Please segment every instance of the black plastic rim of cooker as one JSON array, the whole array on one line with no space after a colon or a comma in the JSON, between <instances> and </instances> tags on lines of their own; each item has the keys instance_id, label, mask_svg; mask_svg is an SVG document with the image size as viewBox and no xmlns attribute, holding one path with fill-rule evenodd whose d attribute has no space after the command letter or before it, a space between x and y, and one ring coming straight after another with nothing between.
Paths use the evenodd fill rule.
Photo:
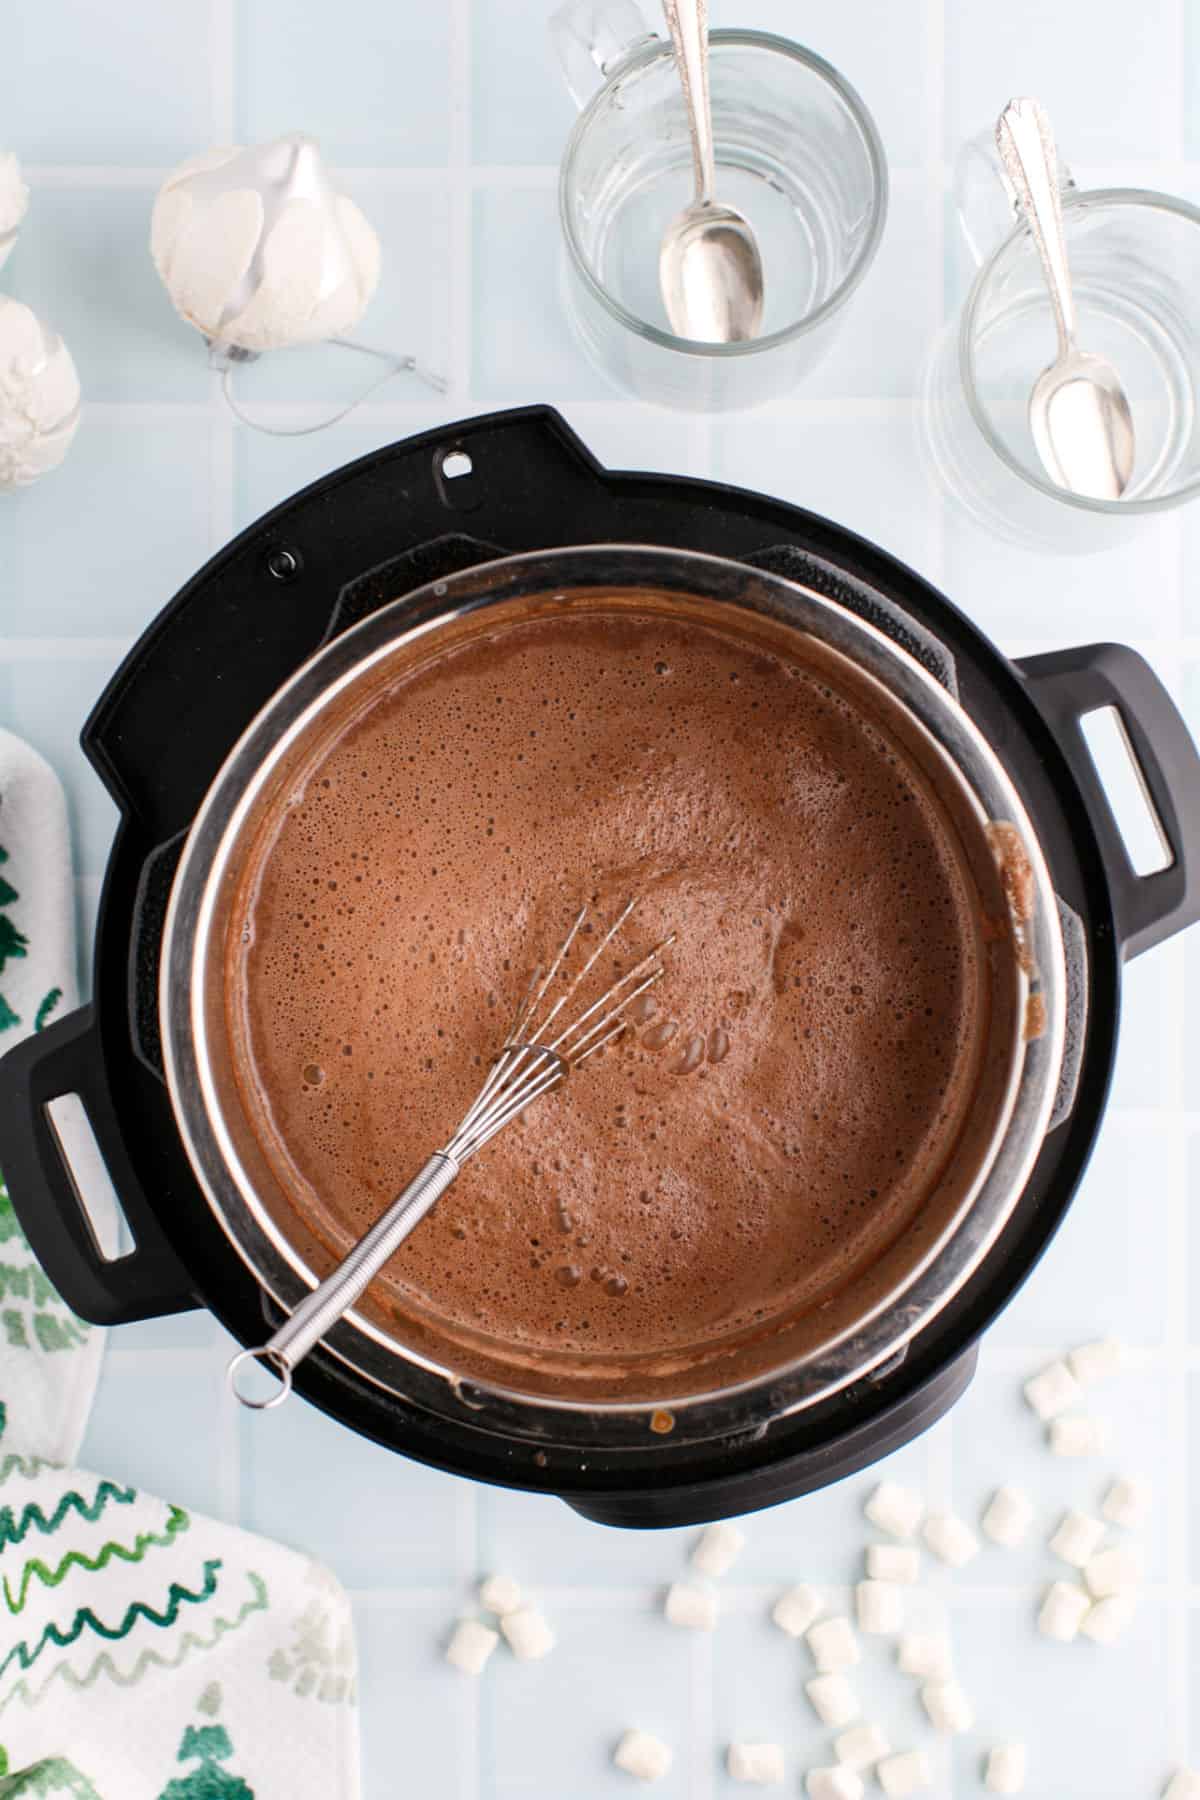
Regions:
<instances>
[{"instance_id":1,"label":"black plastic rim of cooker","mask_svg":"<svg viewBox=\"0 0 1200 1800\"><path fill-rule=\"evenodd\" d=\"M97 919L93 1002L9 1052L0 1065L0 1159L19 1218L51 1280L84 1318L115 1324L206 1305L241 1343L260 1342L277 1315L224 1235L190 1170L163 1079L157 1022L158 951L169 886L191 821L234 740L285 679L326 641L383 604L449 573L508 553L597 543L643 543L711 553L790 573L876 623L957 688L960 700L1002 758L1029 811L1059 895L1081 919L1087 948L1086 1007L1074 1104L1047 1139L1007 1226L974 1277L891 1364L817 1405L733 1437L673 1448L648 1433L645 1449L589 1454L513 1439L420 1412L318 1349L297 1371L296 1386L317 1407L367 1438L458 1475L559 1496L594 1521L642 1528L687 1524L759 1509L826 1485L872 1463L926 1429L962 1394L974 1371L977 1340L1028 1276L1064 1215L1090 1155L1107 1100L1118 1026L1122 961L1200 918L1200 759L1174 705L1141 657L1119 645L1097 645L1010 663L951 602L898 560L836 524L761 494L686 478L605 471L553 408L533 406L472 419L404 440L331 473L266 515L217 554L158 616L116 672L82 732L83 747L121 811ZM1136 879L1079 728L1082 715L1116 706L1174 856L1168 869ZM61 1095L79 1094L125 1214L135 1248L107 1263L97 1249L45 1108Z\"/></svg>"}]
</instances>

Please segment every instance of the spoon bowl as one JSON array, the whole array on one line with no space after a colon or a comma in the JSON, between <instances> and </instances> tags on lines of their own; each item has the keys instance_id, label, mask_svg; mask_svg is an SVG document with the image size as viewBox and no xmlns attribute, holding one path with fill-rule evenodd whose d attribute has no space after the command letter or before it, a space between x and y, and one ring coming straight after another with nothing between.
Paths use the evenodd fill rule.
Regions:
<instances>
[{"instance_id":1,"label":"spoon bowl","mask_svg":"<svg viewBox=\"0 0 1200 1800\"><path fill-rule=\"evenodd\" d=\"M664 0L664 10L671 35L687 111L695 176L695 200L672 220L664 233L659 256L660 291L671 328L680 337L715 343L743 341L758 336L762 322L764 285L761 256L753 230L741 212L714 199L715 167L708 75L707 0Z\"/></svg>"},{"instance_id":2,"label":"spoon bowl","mask_svg":"<svg viewBox=\"0 0 1200 1800\"><path fill-rule=\"evenodd\" d=\"M763 279L758 247L749 223L735 208L713 202L694 202L675 217L665 233L660 254L659 279L664 305L673 330L680 336L708 342L732 342L750 339L759 334L763 308Z\"/></svg>"},{"instance_id":3,"label":"spoon bowl","mask_svg":"<svg viewBox=\"0 0 1200 1800\"><path fill-rule=\"evenodd\" d=\"M1135 436L1130 406L1114 365L1102 356L1077 350L1057 359L1039 377L1031 393L1029 409L1030 428L1040 460L1055 484L1085 497L1104 500L1120 500L1132 476L1135 454Z\"/></svg>"}]
</instances>

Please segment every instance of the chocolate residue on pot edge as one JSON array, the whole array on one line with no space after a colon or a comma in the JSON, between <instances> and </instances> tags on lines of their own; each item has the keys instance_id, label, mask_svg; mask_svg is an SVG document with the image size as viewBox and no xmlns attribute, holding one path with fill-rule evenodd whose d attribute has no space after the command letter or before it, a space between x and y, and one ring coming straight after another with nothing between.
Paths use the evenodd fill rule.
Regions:
<instances>
[{"instance_id":1,"label":"chocolate residue on pot edge","mask_svg":"<svg viewBox=\"0 0 1200 1800\"><path fill-rule=\"evenodd\" d=\"M395 680L314 761L261 838L242 882L227 945L227 991L243 1059L237 1076L279 1182L308 1227L337 1253L362 1232L458 1121L477 1088L527 978L584 898L606 919L631 892L640 902L614 963L676 931L655 1011L496 1138L402 1248L377 1283L381 1303L511 1347L513 1355L686 1361L694 1347L795 1314L865 1269L915 1213L971 1106L985 1016L978 895L930 790L897 743L813 667L697 623L627 612L534 618L458 647Z\"/></svg>"},{"instance_id":2,"label":"chocolate residue on pot edge","mask_svg":"<svg viewBox=\"0 0 1200 1800\"><path fill-rule=\"evenodd\" d=\"M1024 1041L1034 1041L1044 1035L1047 1027L1047 1009L1044 995L1039 991L1027 995L1023 1031Z\"/></svg>"},{"instance_id":3,"label":"chocolate residue on pot edge","mask_svg":"<svg viewBox=\"0 0 1200 1800\"><path fill-rule=\"evenodd\" d=\"M1036 910L1036 882L1031 862L1017 826L1007 821L991 821L984 829L997 866L1005 899L1012 939L1020 967L1032 979L1036 969L1028 928Z\"/></svg>"}]
</instances>

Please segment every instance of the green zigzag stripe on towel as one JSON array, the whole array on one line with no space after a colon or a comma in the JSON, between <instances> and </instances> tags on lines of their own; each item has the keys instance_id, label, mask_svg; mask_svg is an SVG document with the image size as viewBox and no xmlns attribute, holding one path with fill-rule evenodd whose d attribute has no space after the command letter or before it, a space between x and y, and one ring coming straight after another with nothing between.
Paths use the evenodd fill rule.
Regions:
<instances>
[{"instance_id":1,"label":"green zigzag stripe on towel","mask_svg":"<svg viewBox=\"0 0 1200 1800\"><path fill-rule=\"evenodd\" d=\"M85 1522L94 1523L108 1504L131 1504L137 1499L137 1489L130 1487L121 1487L109 1480L101 1480L93 1497L89 1502L76 1490L71 1490L62 1496L49 1519L37 1501L31 1501L16 1515L12 1507L0 1507L0 1552L8 1544L20 1544L31 1529L49 1537L55 1533L72 1510L76 1511ZM0 1479L10 1468L7 1458Z\"/></svg>"},{"instance_id":2,"label":"green zigzag stripe on towel","mask_svg":"<svg viewBox=\"0 0 1200 1800\"><path fill-rule=\"evenodd\" d=\"M173 1582L168 1589L168 1604L161 1613L143 1601L132 1602L116 1626L106 1626L89 1607L79 1608L70 1627L63 1633L53 1621L47 1625L32 1649L23 1642L17 1642L0 1663L0 1680L14 1661L26 1672L47 1647L67 1648L88 1630L110 1641L118 1641L129 1635L140 1618L164 1629L173 1627L184 1604L203 1604L216 1592L218 1572L222 1566L222 1559L207 1559L204 1564L205 1577L201 1590L193 1591Z\"/></svg>"},{"instance_id":3,"label":"green zigzag stripe on towel","mask_svg":"<svg viewBox=\"0 0 1200 1800\"><path fill-rule=\"evenodd\" d=\"M175 1651L167 1657L151 1647L141 1651L131 1669L123 1673L115 1664L108 1650L102 1650L86 1674L80 1678L66 1661L56 1664L40 1687L33 1687L23 1676L0 1701L0 1716L19 1698L28 1709L38 1705L56 1680L77 1692L91 1689L103 1675L118 1687L129 1688L137 1686L151 1667L169 1672L178 1669L191 1652L212 1650L222 1638L237 1630L254 1614L267 1611L269 1606L268 1588L262 1577L252 1571L245 1571L252 1597L244 1601L233 1619L218 1617L207 1635L185 1631L180 1637Z\"/></svg>"},{"instance_id":4,"label":"green zigzag stripe on towel","mask_svg":"<svg viewBox=\"0 0 1200 1800\"><path fill-rule=\"evenodd\" d=\"M51 1757L0 1780L0 1800L102 1800L95 1787L65 1758Z\"/></svg>"},{"instance_id":5,"label":"green zigzag stripe on towel","mask_svg":"<svg viewBox=\"0 0 1200 1800\"><path fill-rule=\"evenodd\" d=\"M1 1579L9 1614L17 1615L24 1609L31 1584L36 1577L47 1588L59 1587L72 1567L94 1573L101 1572L114 1558L131 1564L142 1563L148 1550L154 1547L169 1548L178 1534L190 1528L190 1518L185 1509L172 1505L163 1531L138 1533L131 1547L113 1539L105 1543L95 1558L77 1550L69 1550L53 1570L38 1558L32 1559L24 1566L15 1596L7 1576Z\"/></svg>"}]
</instances>

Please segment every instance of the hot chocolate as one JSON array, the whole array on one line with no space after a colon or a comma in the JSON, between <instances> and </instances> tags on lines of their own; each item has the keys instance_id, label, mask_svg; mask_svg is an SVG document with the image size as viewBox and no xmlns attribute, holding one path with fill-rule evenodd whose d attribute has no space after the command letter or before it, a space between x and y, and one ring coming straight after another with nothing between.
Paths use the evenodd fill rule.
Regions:
<instances>
[{"instance_id":1,"label":"hot chocolate","mask_svg":"<svg viewBox=\"0 0 1200 1800\"><path fill-rule=\"evenodd\" d=\"M947 818L906 753L814 664L684 620L618 611L529 618L402 672L322 750L259 841L241 882L228 958L228 1003L243 1095L289 1203L341 1255L455 1126L502 1041L533 964L555 946L584 898L607 918L632 894L640 903L611 960L625 965L672 929L667 977L625 1036L488 1145L393 1260L374 1291L390 1309L539 1354L660 1360L823 1303L896 1241L945 1165L969 1110L986 1024L979 904Z\"/></svg>"}]
</instances>

